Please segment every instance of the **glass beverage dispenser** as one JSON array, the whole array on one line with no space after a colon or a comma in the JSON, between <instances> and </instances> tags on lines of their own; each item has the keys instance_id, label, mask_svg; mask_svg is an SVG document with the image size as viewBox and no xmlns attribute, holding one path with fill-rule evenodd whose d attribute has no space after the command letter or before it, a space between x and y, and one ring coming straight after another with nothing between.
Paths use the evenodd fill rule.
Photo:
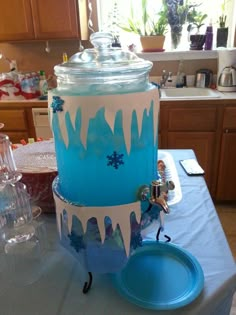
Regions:
<instances>
[{"instance_id":1,"label":"glass beverage dispenser","mask_svg":"<svg viewBox=\"0 0 236 315\"><path fill-rule=\"evenodd\" d=\"M58 170L58 175L53 184L53 190L56 207L58 229L62 243L76 256L88 271L101 272L114 272L121 269L126 262L130 254L142 241L141 231L143 224L148 222L145 212L150 202L143 194L143 188L148 187L152 181L157 179L157 154L159 103L159 95L157 87L149 82L149 73L152 67L152 63L137 57L134 53L111 47L112 35L105 33L93 33L90 38L94 47L75 54L65 63L55 66L55 73L57 77L57 88L49 92L50 121L55 141L55 147Z\"/></svg>"}]
</instances>

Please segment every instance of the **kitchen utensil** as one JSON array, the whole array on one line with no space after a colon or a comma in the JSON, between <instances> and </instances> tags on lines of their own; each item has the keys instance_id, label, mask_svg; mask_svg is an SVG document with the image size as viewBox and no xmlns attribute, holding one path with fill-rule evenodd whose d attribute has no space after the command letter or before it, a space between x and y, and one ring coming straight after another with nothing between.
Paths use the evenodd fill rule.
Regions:
<instances>
[{"instance_id":1,"label":"kitchen utensil","mask_svg":"<svg viewBox=\"0 0 236 315\"><path fill-rule=\"evenodd\" d=\"M196 87L200 87L203 88L207 87L211 87L212 83L213 76L213 72L211 70L207 69L198 69L196 73Z\"/></svg>"},{"instance_id":2,"label":"kitchen utensil","mask_svg":"<svg viewBox=\"0 0 236 315\"><path fill-rule=\"evenodd\" d=\"M205 88L206 80L206 74L204 73L197 73L196 76L196 87L199 88Z\"/></svg>"},{"instance_id":3,"label":"kitchen utensil","mask_svg":"<svg viewBox=\"0 0 236 315\"><path fill-rule=\"evenodd\" d=\"M219 85L223 87L235 87L236 89L236 68L232 66L226 66L222 71L219 77L218 84Z\"/></svg>"},{"instance_id":4,"label":"kitchen utensil","mask_svg":"<svg viewBox=\"0 0 236 315\"><path fill-rule=\"evenodd\" d=\"M236 91L236 48L230 48L232 49L227 49L219 50L218 53L218 64L217 83L217 89L222 92L232 92Z\"/></svg>"}]
</instances>

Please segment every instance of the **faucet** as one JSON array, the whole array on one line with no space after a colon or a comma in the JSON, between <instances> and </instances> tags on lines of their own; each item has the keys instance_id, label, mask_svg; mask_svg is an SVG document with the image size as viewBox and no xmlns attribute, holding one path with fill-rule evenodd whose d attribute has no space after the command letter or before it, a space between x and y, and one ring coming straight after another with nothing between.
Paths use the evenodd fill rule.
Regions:
<instances>
[{"instance_id":1,"label":"faucet","mask_svg":"<svg viewBox=\"0 0 236 315\"><path fill-rule=\"evenodd\" d=\"M141 201L147 201L149 202L149 206L147 210L143 213L148 213L152 208L153 207L157 208L155 211L159 212L160 225L157 231L156 235L156 239L158 242L160 232L164 230L164 214L169 214L170 212L169 208L164 196L168 191L169 190L173 190L175 187L173 181L168 181L164 182L161 180L152 180L151 184L149 185L144 185L139 188L138 195L138 199ZM164 235L168 240L169 241L171 240L169 236L165 235Z\"/></svg>"},{"instance_id":2,"label":"faucet","mask_svg":"<svg viewBox=\"0 0 236 315\"><path fill-rule=\"evenodd\" d=\"M160 86L163 87L165 87L167 81L168 82L172 82L172 72L168 72L168 73L167 75L166 70L163 70L162 73L162 77L160 82Z\"/></svg>"}]
</instances>

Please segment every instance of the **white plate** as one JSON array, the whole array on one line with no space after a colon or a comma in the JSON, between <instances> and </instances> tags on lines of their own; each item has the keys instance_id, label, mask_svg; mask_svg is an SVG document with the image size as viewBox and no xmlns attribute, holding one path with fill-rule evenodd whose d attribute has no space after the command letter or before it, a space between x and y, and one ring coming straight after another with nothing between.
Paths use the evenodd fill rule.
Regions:
<instances>
[{"instance_id":1,"label":"white plate","mask_svg":"<svg viewBox=\"0 0 236 315\"><path fill-rule=\"evenodd\" d=\"M167 202L169 206L173 205L179 202L182 198L182 193L179 179L177 171L174 160L170 153L163 150L158 150L158 160L162 160L165 164L166 168L165 169L165 177L167 181L171 180L173 181L175 185L175 189L173 190L168 191L168 198Z\"/></svg>"},{"instance_id":2,"label":"white plate","mask_svg":"<svg viewBox=\"0 0 236 315\"><path fill-rule=\"evenodd\" d=\"M46 140L48 141L33 142L35 143L25 145L13 150L13 154L18 171L25 173L43 173L48 172L57 171L56 159L55 155L54 140Z\"/></svg>"}]
</instances>

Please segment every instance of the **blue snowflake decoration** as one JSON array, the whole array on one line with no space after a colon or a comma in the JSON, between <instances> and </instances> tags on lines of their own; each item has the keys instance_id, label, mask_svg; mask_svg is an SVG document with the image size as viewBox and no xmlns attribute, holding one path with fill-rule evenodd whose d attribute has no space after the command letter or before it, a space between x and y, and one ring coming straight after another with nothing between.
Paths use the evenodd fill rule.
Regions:
<instances>
[{"instance_id":1,"label":"blue snowflake decoration","mask_svg":"<svg viewBox=\"0 0 236 315\"><path fill-rule=\"evenodd\" d=\"M59 96L53 96L53 100L51 106L52 110L53 108L53 113L56 113L58 111L63 111L63 107L62 107L64 103L64 99L63 101Z\"/></svg>"},{"instance_id":2,"label":"blue snowflake decoration","mask_svg":"<svg viewBox=\"0 0 236 315\"><path fill-rule=\"evenodd\" d=\"M107 166L112 166L116 169L118 169L120 165L124 164L123 159L124 154L118 154L115 150L112 155L107 155L107 157L108 161Z\"/></svg>"},{"instance_id":3,"label":"blue snowflake decoration","mask_svg":"<svg viewBox=\"0 0 236 315\"><path fill-rule=\"evenodd\" d=\"M75 252L79 252L81 249L85 249L85 245L83 240L83 236L82 235L78 235L76 234L72 231L68 236L70 240L70 245L77 251Z\"/></svg>"}]
</instances>

